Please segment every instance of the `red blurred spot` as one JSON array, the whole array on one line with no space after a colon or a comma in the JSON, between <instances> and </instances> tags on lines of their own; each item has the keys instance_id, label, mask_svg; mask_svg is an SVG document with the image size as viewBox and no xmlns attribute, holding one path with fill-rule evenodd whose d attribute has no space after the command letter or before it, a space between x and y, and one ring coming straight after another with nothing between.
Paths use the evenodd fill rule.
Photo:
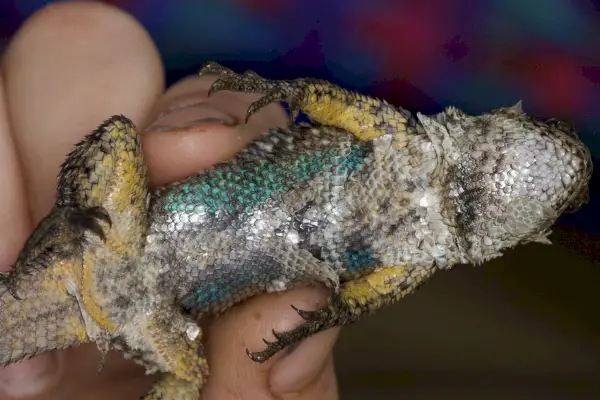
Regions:
<instances>
[{"instance_id":1,"label":"red blurred spot","mask_svg":"<svg viewBox=\"0 0 600 400\"><path fill-rule=\"evenodd\" d=\"M448 37L449 23L453 22L446 18L448 8L452 6L452 2L424 0L417 2L407 2L387 9L385 13L364 13L351 17L352 28L356 30L357 40L364 42L372 49L394 76L400 76L412 80L425 75L437 66L434 59L438 57Z\"/></svg>"},{"instance_id":2,"label":"red blurred spot","mask_svg":"<svg viewBox=\"0 0 600 400\"><path fill-rule=\"evenodd\" d=\"M533 96L540 106L550 113L562 114L567 113L578 113L591 93L590 78L586 79L583 68L580 62L572 56L558 51L540 50L521 52L507 64L507 72L533 91Z\"/></svg>"}]
</instances>

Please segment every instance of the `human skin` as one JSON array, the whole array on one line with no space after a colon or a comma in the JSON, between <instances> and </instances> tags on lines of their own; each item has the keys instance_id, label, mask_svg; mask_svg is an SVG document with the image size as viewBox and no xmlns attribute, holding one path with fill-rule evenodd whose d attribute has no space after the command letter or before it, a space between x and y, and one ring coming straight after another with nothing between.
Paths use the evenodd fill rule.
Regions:
<instances>
[{"instance_id":1,"label":"human skin","mask_svg":"<svg viewBox=\"0 0 600 400\"><path fill-rule=\"evenodd\" d=\"M145 31L133 18L118 9L98 3L69 2L51 5L34 15L13 38L2 61L0 87L0 156L3 172L0 176L0 222L5 229L0 230L0 268L7 270L14 261L23 243L37 222L47 214L54 202L56 177L60 164L73 145L110 115L123 114L131 118L143 133L143 144L152 186L163 185L229 158L266 129L288 123L281 107L272 105L259 112L247 124L243 123L246 109L256 96L226 92L216 93L207 99L206 93L215 77L188 77L164 91L163 70L157 50ZM310 309L324 303L327 292L317 288L302 287L283 294L259 296L233 309L207 326L206 342L211 374L203 399L337 399L337 391L331 350L338 334L338 330L329 330L306 340L289 354L280 354L265 364L255 364L246 357L245 348L260 349L273 328L280 331L289 329L301 321L289 305ZM157 377L144 375L143 370L113 353L108 354L103 370L98 374L101 356L92 344L65 351L55 352L0 370L0 400L25 396L29 399L134 399ZM214 116L224 112L232 124L199 123L189 124L191 120ZM175 106L182 107L190 103L209 103L185 108L164 117L164 111Z\"/></svg>"}]
</instances>

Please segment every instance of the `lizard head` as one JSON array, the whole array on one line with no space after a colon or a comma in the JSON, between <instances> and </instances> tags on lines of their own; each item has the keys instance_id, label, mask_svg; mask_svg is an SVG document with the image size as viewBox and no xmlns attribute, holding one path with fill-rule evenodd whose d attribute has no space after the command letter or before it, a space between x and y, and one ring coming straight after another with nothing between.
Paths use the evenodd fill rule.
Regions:
<instances>
[{"instance_id":1,"label":"lizard head","mask_svg":"<svg viewBox=\"0 0 600 400\"><path fill-rule=\"evenodd\" d=\"M562 213L575 211L587 202L589 181L592 173L592 162L589 150L577 137L573 128L564 122L553 120L538 120L524 114L520 102L513 106L477 116L470 116L452 107L432 118L419 115L427 134L441 150L445 172L442 176L443 197L445 216L456 231L457 243L465 262L478 263L499 256L502 250L521 243L534 242L550 243L547 238L551 226Z\"/></svg>"}]
</instances>

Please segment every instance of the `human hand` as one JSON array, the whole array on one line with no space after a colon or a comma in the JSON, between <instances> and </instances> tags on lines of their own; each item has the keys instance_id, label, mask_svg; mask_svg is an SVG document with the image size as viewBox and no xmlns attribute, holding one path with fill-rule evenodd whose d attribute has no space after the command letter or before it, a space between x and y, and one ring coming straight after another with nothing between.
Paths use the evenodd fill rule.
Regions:
<instances>
[{"instance_id":1,"label":"human hand","mask_svg":"<svg viewBox=\"0 0 600 400\"><path fill-rule=\"evenodd\" d=\"M144 132L143 143L153 187L179 179L230 157L268 128L285 124L287 119L281 107L271 105L254 116L247 125L243 123L246 109L256 96L226 92L215 93L208 99L206 94L214 77L192 77L182 80L164 93L163 71L159 56L147 33L131 18L117 9L98 3L71 3L53 4L32 17L14 38L4 58L2 67L4 96L0 109L0 157L5 173L0 176L3 192L0 216L4 228L0 249L1 265L8 266L14 261L27 235L53 205L58 167L74 144L110 115L125 114ZM211 374L203 399L247 398L252 399L336 399L337 393L331 352L338 330L324 332L305 341L289 354L280 354L265 364L255 364L245 355L245 349L261 349L273 328L285 331L301 321L289 305L310 309L323 304L326 298L325 290L304 287L286 293L259 296L233 309L210 325L205 335ZM109 355L104 371L97 373L101 357L91 344L64 352L54 352L0 371L0 388L9 395L30 395L37 399L136 399L156 377L145 377L141 369L113 354ZM226 121L226 126L210 118Z\"/></svg>"}]
</instances>

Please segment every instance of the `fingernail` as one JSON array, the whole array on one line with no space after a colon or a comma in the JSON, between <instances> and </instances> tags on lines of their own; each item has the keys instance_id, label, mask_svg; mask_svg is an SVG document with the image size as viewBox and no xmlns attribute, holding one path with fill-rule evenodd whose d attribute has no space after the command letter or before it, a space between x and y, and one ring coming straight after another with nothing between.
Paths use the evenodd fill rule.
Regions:
<instances>
[{"instance_id":1,"label":"fingernail","mask_svg":"<svg viewBox=\"0 0 600 400\"><path fill-rule=\"evenodd\" d=\"M274 365L270 375L270 384L272 392L282 395L300 391L314 381L324 370L327 365L327 361L331 353L339 333L339 329L330 329L303 341L296 347L292 349Z\"/></svg>"},{"instance_id":2,"label":"fingernail","mask_svg":"<svg viewBox=\"0 0 600 400\"><path fill-rule=\"evenodd\" d=\"M21 362L0 369L0 391L12 397L20 397L29 396L41 393L53 386L58 381L62 369L57 354L53 353L49 353Z\"/></svg>"},{"instance_id":3,"label":"fingernail","mask_svg":"<svg viewBox=\"0 0 600 400\"><path fill-rule=\"evenodd\" d=\"M237 119L233 116L218 109L204 99L193 96L174 100L162 110L157 117L145 130L145 132L164 131L176 130L182 128L199 126L204 125L216 125L233 126L238 123Z\"/></svg>"}]
</instances>

